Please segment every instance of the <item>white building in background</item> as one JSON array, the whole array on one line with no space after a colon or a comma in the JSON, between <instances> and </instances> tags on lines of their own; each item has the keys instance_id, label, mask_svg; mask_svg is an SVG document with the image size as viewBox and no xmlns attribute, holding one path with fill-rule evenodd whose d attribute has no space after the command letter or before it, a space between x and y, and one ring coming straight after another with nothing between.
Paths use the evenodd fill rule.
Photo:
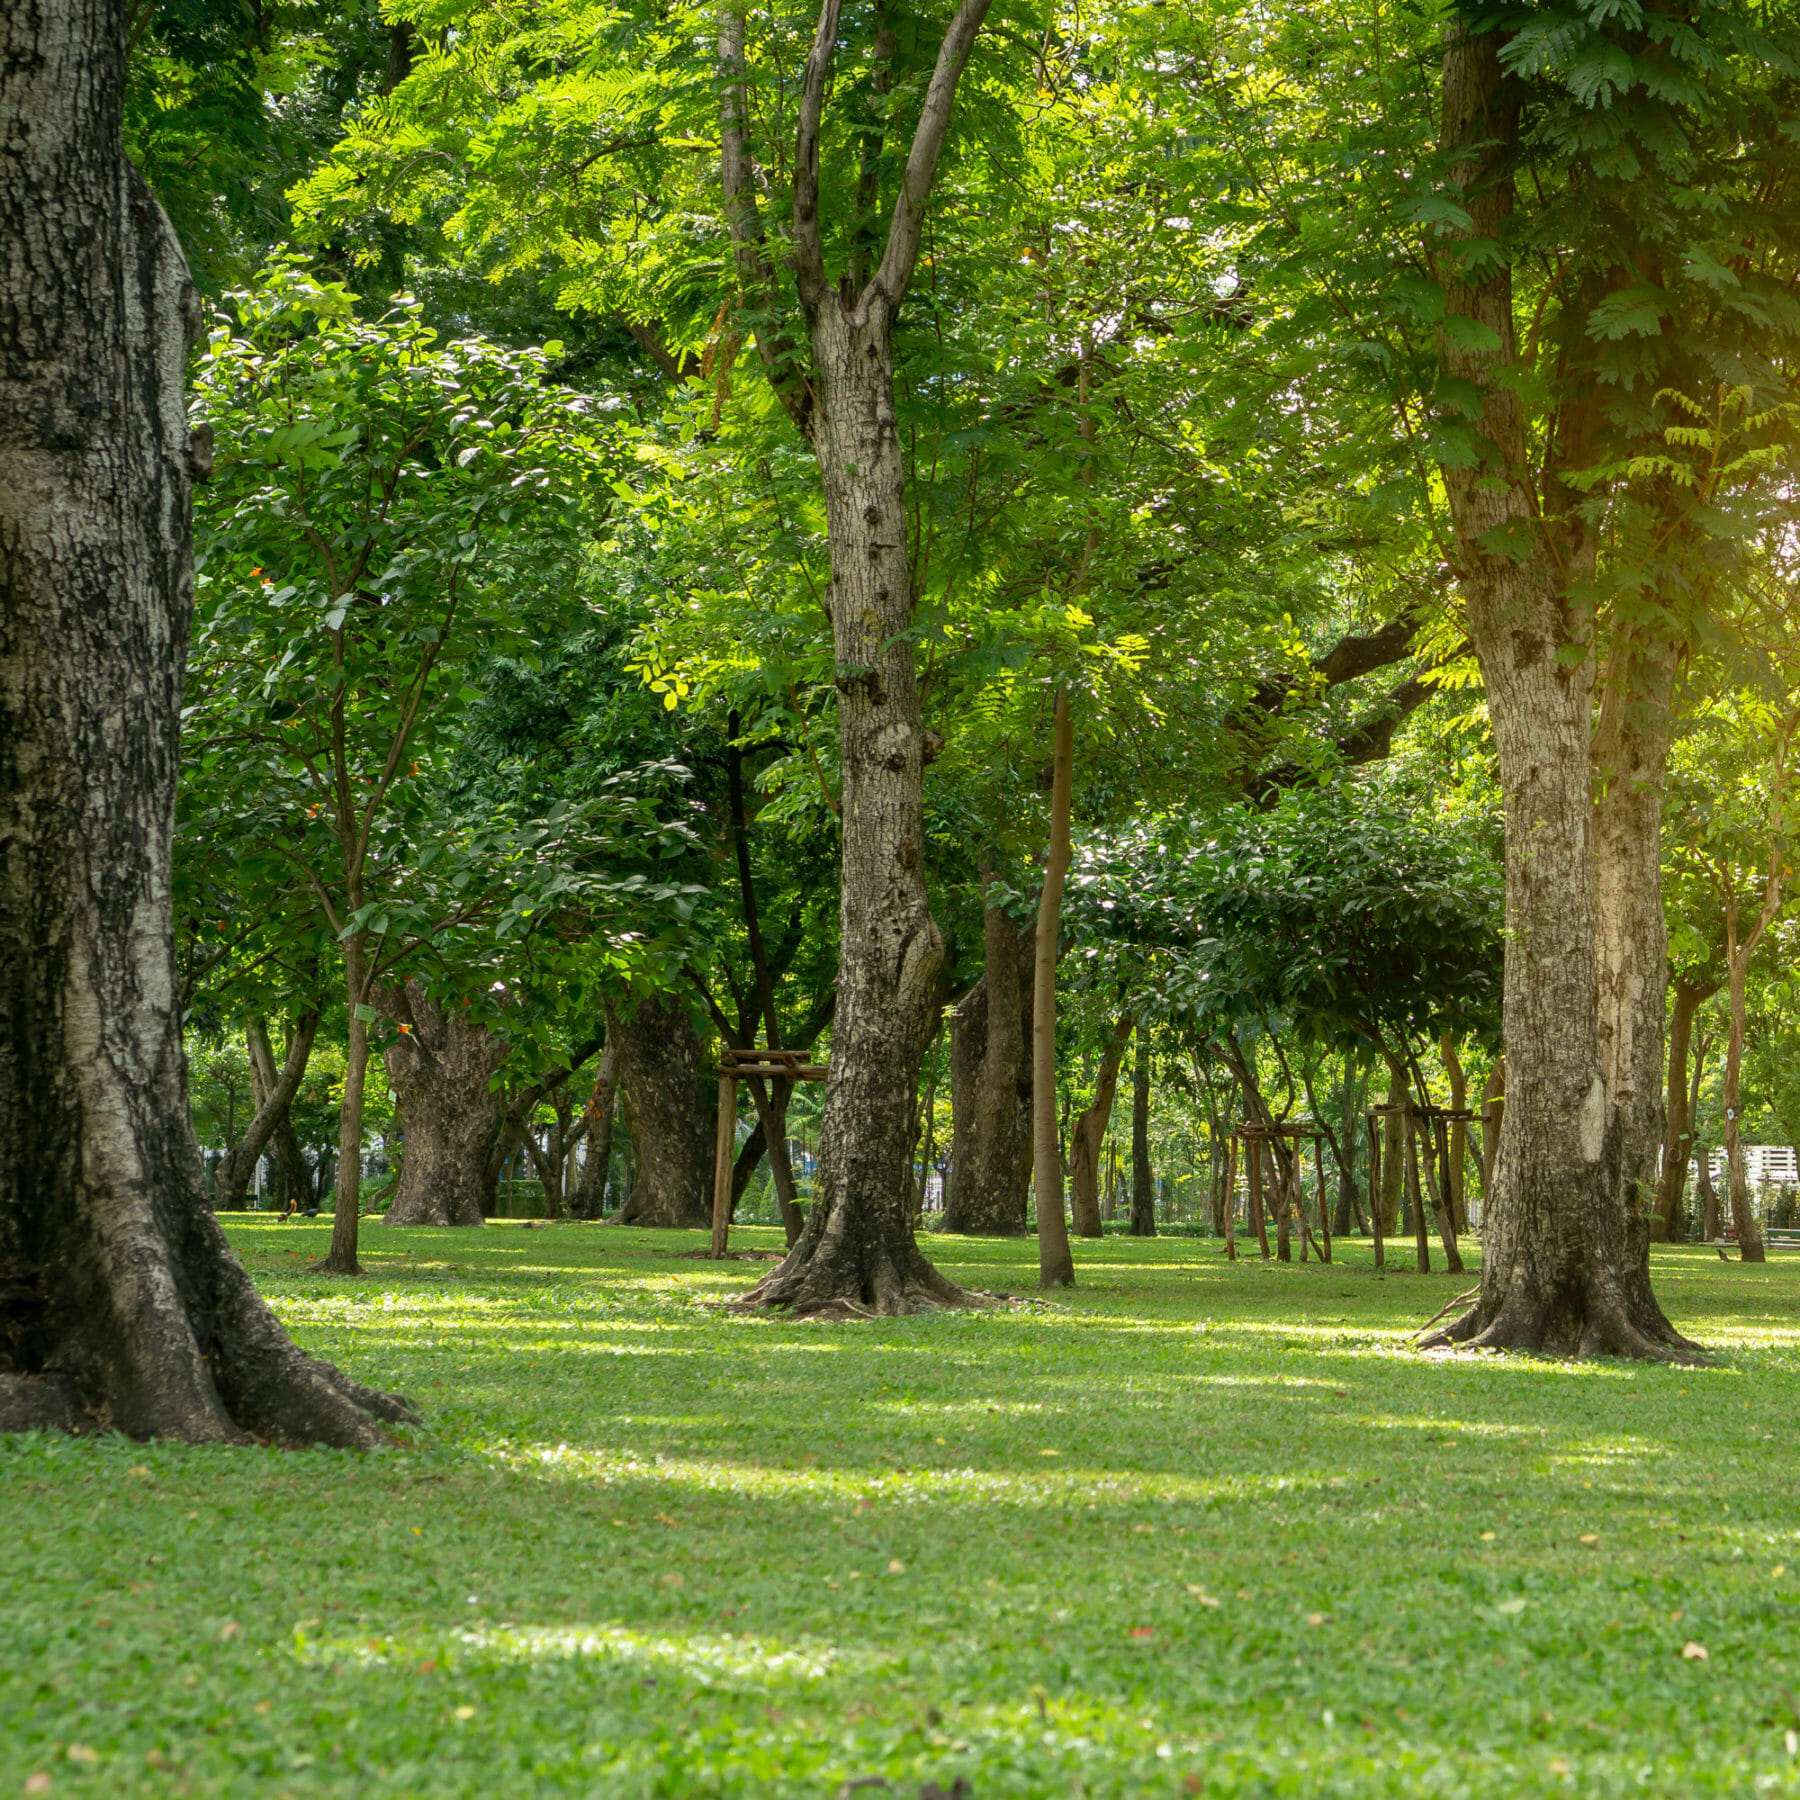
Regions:
<instances>
[{"instance_id":1,"label":"white building in background","mask_svg":"<svg viewBox=\"0 0 1800 1800\"><path fill-rule=\"evenodd\" d=\"M1746 1180L1753 1193L1766 1187L1800 1187L1800 1160L1793 1145L1744 1145ZM1721 1147L1709 1154L1709 1167L1714 1184L1722 1189L1726 1176L1726 1156ZM1697 1166L1690 1161L1690 1176L1697 1176Z\"/></svg>"}]
</instances>

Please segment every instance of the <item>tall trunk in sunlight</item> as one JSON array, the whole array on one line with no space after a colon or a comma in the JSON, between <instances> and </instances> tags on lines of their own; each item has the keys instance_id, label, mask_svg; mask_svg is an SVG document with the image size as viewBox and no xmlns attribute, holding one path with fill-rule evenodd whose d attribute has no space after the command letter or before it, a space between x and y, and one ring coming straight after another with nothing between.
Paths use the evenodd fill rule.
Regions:
<instances>
[{"instance_id":1,"label":"tall trunk in sunlight","mask_svg":"<svg viewBox=\"0 0 1800 1800\"><path fill-rule=\"evenodd\" d=\"M1078 1117L1072 1132L1070 1153L1071 1213L1077 1235L1093 1239L1103 1236L1099 1176L1101 1152L1110 1119L1123 1055L1133 1030L1133 1020L1128 1016L1119 1018L1104 1050L1096 1077L1094 1098Z\"/></svg>"},{"instance_id":2,"label":"tall trunk in sunlight","mask_svg":"<svg viewBox=\"0 0 1800 1800\"><path fill-rule=\"evenodd\" d=\"M1073 733L1067 689L1058 688L1054 713L1053 785L1049 842L1037 927L1033 1007L1033 1169L1041 1287L1073 1286L1075 1276L1064 1209L1060 1142L1057 1124L1056 1039L1056 969L1063 888L1069 866L1073 762Z\"/></svg>"}]
</instances>

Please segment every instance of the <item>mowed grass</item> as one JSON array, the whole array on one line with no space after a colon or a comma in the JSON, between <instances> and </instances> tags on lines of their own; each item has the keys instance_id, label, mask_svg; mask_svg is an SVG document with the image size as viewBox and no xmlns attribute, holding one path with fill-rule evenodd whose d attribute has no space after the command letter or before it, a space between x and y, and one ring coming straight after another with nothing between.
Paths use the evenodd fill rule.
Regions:
<instances>
[{"instance_id":1,"label":"mowed grass","mask_svg":"<svg viewBox=\"0 0 1800 1800\"><path fill-rule=\"evenodd\" d=\"M798 1324L710 1310L759 1270L683 1259L698 1237L577 1226L434 1233L367 1229L369 1280L335 1284L304 1273L326 1229L246 1220L230 1232L289 1325L308 1347L420 1402L427 1423L389 1455L203 1450L33 1436L0 1441L0 1795L338 1796L905 1796L964 1777L973 1795L1740 1795L1800 1789L1800 1450L1800 1259L1740 1270L1704 1249L1659 1252L1658 1285L1676 1322L1720 1352L1707 1370L1421 1358L1409 1335L1464 1282L1373 1270L1360 1244L1331 1267L1224 1262L1219 1245L1191 1239L1078 1246L1081 1287L1052 1306L846 1325ZM929 1249L960 1280L1029 1293L1035 1245L928 1238Z\"/></svg>"}]
</instances>

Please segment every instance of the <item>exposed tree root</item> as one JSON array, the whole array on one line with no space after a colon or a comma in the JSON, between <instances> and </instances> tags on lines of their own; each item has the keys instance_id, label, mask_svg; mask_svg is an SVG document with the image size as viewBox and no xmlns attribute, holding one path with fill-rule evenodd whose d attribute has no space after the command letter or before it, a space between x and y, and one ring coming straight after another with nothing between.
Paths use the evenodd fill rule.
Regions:
<instances>
[{"instance_id":1,"label":"exposed tree root","mask_svg":"<svg viewBox=\"0 0 1800 1800\"><path fill-rule=\"evenodd\" d=\"M802 1237L773 1271L732 1305L741 1310L782 1309L798 1317L845 1319L902 1316L921 1311L998 1305L992 1296L964 1288L944 1277L911 1241L910 1235L859 1234L843 1229L844 1214L840 1209L827 1224L823 1207L814 1208Z\"/></svg>"},{"instance_id":2,"label":"exposed tree root","mask_svg":"<svg viewBox=\"0 0 1800 1800\"><path fill-rule=\"evenodd\" d=\"M1674 1329L1649 1293L1647 1277L1634 1305L1611 1282L1591 1279L1548 1292L1520 1277L1507 1284L1499 1297L1487 1291L1462 1315L1421 1343L1422 1350L1456 1352L1517 1352L1580 1360L1614 1357L1688 1365L1708 1362L1708 1351Z\"/></svg>"}]
</instances>

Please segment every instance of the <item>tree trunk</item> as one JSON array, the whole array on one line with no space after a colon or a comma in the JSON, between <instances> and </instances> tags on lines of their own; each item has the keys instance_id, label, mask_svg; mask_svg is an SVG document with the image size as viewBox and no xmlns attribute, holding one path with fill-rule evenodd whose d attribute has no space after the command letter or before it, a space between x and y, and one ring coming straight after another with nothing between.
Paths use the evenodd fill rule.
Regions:
<instances>
[{"instance_id":1,"label":"tree trunk","mask_svg":"<svg viewBox=\"0 0 1800 1800\"><path fill-rule=\"evenodd\" d=\"M825 606L833 626L841 775L840 957L832 1051L821 1117L814 1199L800 1240L745 1304L888 1314L970 1298L935 1270L916 1245L911 1214L911 1125L918 1070L932 1033L943 947L925 889L923 778L926 741L912 635L914 596L904 466L894 398L893 324L917 263L923 218L957 87L990 0L958 0L927 86L879 267L861 288L855 266L837 284L827 279L820 225L819 140L839 22L839 0L824 0L797 105L791 265L810 337L811 380L777 386L814 448L823 492L831 563ZM761 277L768 256L749 220L754 204L741 81L742 14L722 23L722 171L731 228L752 279Z\"/></svg>"},{"instance_id":2,"label":"tree trunk","mask_svg":"<svg viewBox=\"0 0 1800 1800\"><path fill-rule=\"evenodd\" d=\"M1697 1182L1702 1204L1702 1239L1708 1243L1717 1243L1722 1236L1723 1224L1720 1198L1711 1172L1711 1151L1696 1142L1696 1152L1698 1165Z\"/></svg>"},{"instance_id":3,"label":"tree trunk","mask_svg":"<svg viewBox=\"0 0 1800 1800\"><path fill-rule=\"evenodd\" d=\"M647 995L630 1010L608 1008L609 1036L617 1043L626 1122L636 1154L636 1174L629 1197L614 1218L620 1224L687 1229L710 1227L714 1125L706 1099L714 1083L704 1064L702 1046L686 1006L670 995Z\"/></svg>"},{"instance_id":4,"label":"tree trunk","mask_svg":"<svg viewBox=\"0 0 1800 1800\"><path fill-rule=\"evenodd\" d=\"M1662 1164L1651 1225L1652 1241L1672 1241L1681 1211L1689 1161L1692 1154L1694 1120L1690 1104L1688 1072L1693 1020L1700 1005L1718 990L1718 982L1692 982L1685 976L1677 976L1674 983L1674 1006L1668 1034L1668 1056Z\"/></svg>"},{"instance_id":5,"label":"tree trunk","mask_svg":"<svg viewBox=\"0 0 1800 1800\"><path fill-rule=\"evenodd\" d=\"M18 0L0 17L0 505L0 1017L8 1021L0 1045L0 1430L99 1423L138 1437L372 1447L385 1440L378 1421L413 1417L404 1403L371 1392L296 1349L244 1273L211 1213L188 1109L169 877L180 707L192 598L190 487L206 446L187 432L182 376L200 314L173 231L120 149L127 25L120 0Z\"/></svg>"},{"instance_id":6,"label":"tree trunk","mask_svg":"<svg viewBox=\"0 0 1800 1800\"><path fill-rule=\"evenodd\" d=\"M395 1093L404 1133L401 1167L385 1222L390 1226L481 1226L489 1153L500 1124L500 1105L491 1083L508 1056L506 1041L483 1025L471 1023L459 1008L435 1003L416 980L377 990L376 1007L402 1029L385 1056L388 1079Z\"/></svg>"},{"instance_id":7,"label":"tree trunk","mask_svg":"<svg viewBox=\"0 0 1800 1800\"><path fill-rule=\"evenodd\" d=\"M1133 1237L1156 1236L1155 1192L1148 1137L1150 1070L1146 1034L1140 1030L1134 1058L1131 1124L1131 1160L1132 1166L1131 1211L1128 1232Z\"/></svg>"},{"instance_id":8,"label":"tree trunk","mask_svg":"<svg viewBox=\"0 0 1800 1800\"><path fill-rule=\"evenodd\" d=\"M1058 688L1054 712L1053 788L1049 842L1037 923L1033 996L1033 1171L1041 1287L1072 1287L1075 1277L1064 1207L1062 1153L1057 1124L1056 1041L1056 973L1062 894L1070 859L1073 741L1067 688Z\"/></svg>"},{"instance_id":9,"label":"tree trunk","mask_svg":"<svg viewBox=\"0 0 1800 1800\"><path fill-rule=\"evenodd\" d=\"M1762 1230L1752 1208L1741 1136L1740 1103L1741 1068L1746 1026L1747 966L1759 932L1740 947L1736 941L1736 903L1728 897L1726 907L1729 1012L1724 1075L1721 1099L1728 1196L1741 1262L1764 1263L1766 1254Z\"/></svg>"},{"instance_id":10,"label":"tree trunk","mask_svg":"<svg viewBox=\"0 0 1800 1800\"><path fill-rule=\"evenodd\" d=\"M339 1135L332 1235L327 1255L311 1267L317 1272L347 1275L361 1275L358 1251L361 1146L369 1044L367 1012L372 1012L366 937L355 932L342 943L348 1020L344 1086L339 1111Z\"/></svg>"},{"instance_id":11,"label":"tree trunk","mask_svg":"<svg viewBox=\"0 0 1800 1800\"><path fill-rule=\"evenodd\" d=\"M1500 1126L1505 1104L1505 1058L1502 1054L1494 1059L1484 1084L1481 1114L1481 1173L1484 1203L1492 1196L1495 1163L1498 1153Z\"/></svg>"},{"instance_id":12,"label":"tree trunk","mask_svg":"<svg viewBox=\"0 0 1800 1800\"><path fill-rule=\"evenodd\" d=\"M214 1174L214 1210L238 1211L244 1208L246 1192L256 1166L285 1118L305 1073L318 1022L318 1013L310 1013L294 1021L281 1068L276 1069L263 1020L252 1020L246 1029L247 1045L255 1078L256 1111L241 1141L220 1159Z\"/></svg>"},{"instance_id":13,"label":"tree trunk","mask_svg":"<svg viewBox=\"0 0 1800 1800\"><path fill-rule=\"evenodd\" d=\"M951 1017L953 1151L951 1177L942 1230L983 1235L1023 1235L1027 1229L1025 1168L1030 1158L1032 1123L1031 1052L1035 926L1018 927L1002 907L986 905L985 893L993 874L984 860L981 869L984 898L984 973Z\"/></svg>"},{"instance_id":14,"label":"tree trunk","mask_svg":"<svg viewBox=\"0 0 1800 1800\"><path fill-rule=\"evenodd\" d=\"M1443 139L1469 223L1446 234L1439 274L1447 290L1446 317L1472 322L1439 342L1444 373L1482 392L1475 459L1441 469L1459 547L1458 575L1488 698L1506 821L1506 949L1504 995L1509 1089L1487 1219L1480 1299L1431 1342L1584 1355L1612 1353L1664 1358L1694 1349L1664 1319L1643 1272L1645 1231L1629 1214L1635 1172L1624 1167L1629 1130L1608 1087L1605 1064L1625 1065L1616 1034L1602 1047L1592 758L1593 661L1569 595L1592 572L1595 538L1556 469L1582 466L1598 397L1566 410L1543 505L1520 474L1533 463L1513 373L1518 364L1510 264L1467 252L1467 243L1508 242L1519 119L1517 90L1501 73L1498 36L1456 25L1443 64Z\"/></svg>"},{"instance_id":15,"label":"tree trunk","mask_svg":"<svg viewBox=\"0 0 1800 1800\"><path fill-rule=\"evenodd\" d=\"M611 1158L619 1079L619 1051L609 1029L588 1108L587 1155L571 1206L572 1217L593 1222L603 1217L606 1186Z\"/></svg>"},{"instance_id":16,"label":"tree trunk","mask_svg":"<svg viewBox=\"0 0 1800 1800\"><path fill-rule=\"evenodd\" d=\"M1467 1152L1467 1125L1458 1118L1448 1124L1448 1169L1444 1174L1449 1190L1445 1198L1454 1232L1459 1235L1468 1233L1468 1222L1464 1165ZM1440 1041L1440 1048L1449 1082L1449 1108L1458 1113L1466 1108L1468 1092L1466 1073L1457 1055L1453 1039L1445 1032Z\"/></svg>"},{"instance_id":17,"label":"tree trunk","mask_svg":"<svg viewBox=\"0 0 1800 1800\"><path fill-rule=\"evenodd\" d=\"M1071 1187L1071 1213L1076 1234L1089 1238L1103 1237L1099 1183L1100 1156L1111 1115L1121 1060L1134 1028L1131 1017L1120 1018L1100 1062L1093 1102L1077 1118L1071 1137L1070 1163Z\"/></svg>"},{"instance_id":18,"label":"tree trunk","mask_svg":"<svg viewBox=\"0 0 1800 1800\"><path fill-rule=\"evenodd\" d=\"M1404 1154L1405 1150L1404 1115L1399 1109L1407 1103L1408 1089L1403 1076L1391 1073L1385 1111L1382 1116L1382 1158L1380 1191L1376 1199L1380 1212L1381 1233L1385 1240L1401 1235L1402 1220L1401 1215L1405 1178Z\"/></svg>"}]
</instances>

